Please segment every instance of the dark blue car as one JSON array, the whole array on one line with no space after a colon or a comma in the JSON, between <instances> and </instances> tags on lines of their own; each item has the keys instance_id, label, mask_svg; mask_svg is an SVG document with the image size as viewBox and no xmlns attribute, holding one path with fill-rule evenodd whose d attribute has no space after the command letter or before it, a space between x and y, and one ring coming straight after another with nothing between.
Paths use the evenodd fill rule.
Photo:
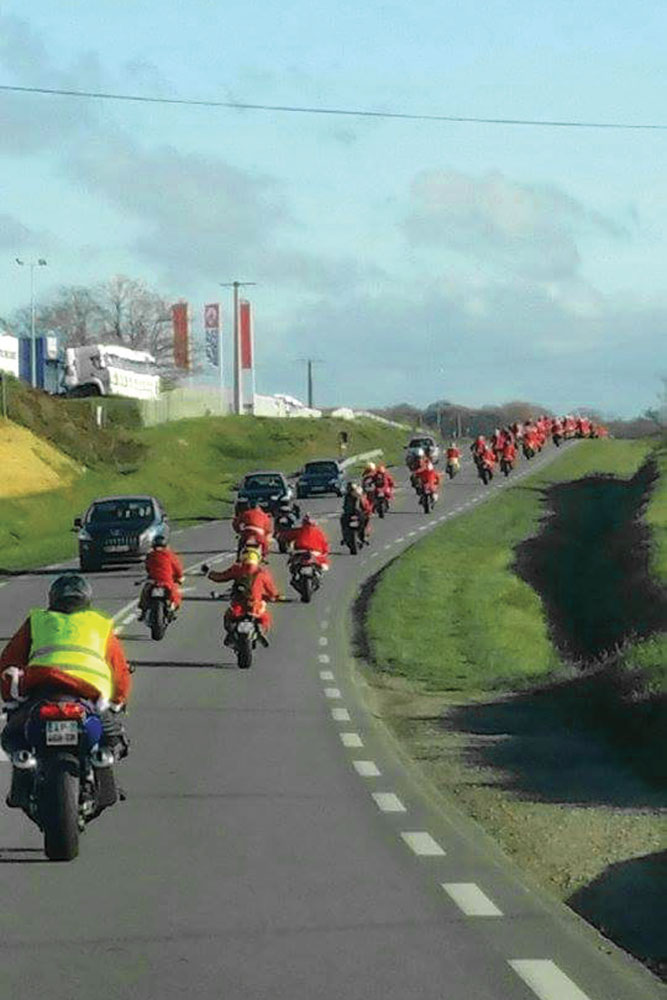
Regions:
<instances>
[{"instance_id":1,"label":"dark blue car","mask_svg":"<svg viewBox=\"0 0 667 1000\"><path fill-rule=\"evenodd\" d=\"M115 563L141 560L151 548L154 538L158 535L169 536L168 519L159 502L153 496L132 495L101 498L93 501L83 518L75 518L74 527L80 529L78 534L80 567L83 572L99 569L106 563Z\"/></svg>"},{"instance_id":2,"label":"dark blue car","mask_svg":"<svg viewBox=\"0 0 667 1000\"><path fill-rule=\"evenodd\" d=\"M307 462L297 482L297 498L304 498L314 495L320 495L331 493L342 496L345 484L343 474L338 462L334 460L319 460Z\"/></svg>"}]
</instances>

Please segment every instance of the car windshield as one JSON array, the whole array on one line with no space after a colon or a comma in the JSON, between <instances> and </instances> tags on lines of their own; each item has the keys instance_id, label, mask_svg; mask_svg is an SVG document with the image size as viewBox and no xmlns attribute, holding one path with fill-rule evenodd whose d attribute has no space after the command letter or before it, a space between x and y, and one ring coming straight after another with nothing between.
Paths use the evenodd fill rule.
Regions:
<instances>
[{"instance_id":1,"label":"car windshield","mask_svg":"<svg viewBox=\"0 0 667 1000\"><path fill-rule=\"evenodd\" d=\"M144 499L122 499L105 501L93 505L87 517L88 522L97 524L107 522L133 520L150 520L154 515L152 501Z\"/></svg>"},{"instance_id":2,"label":"car windshield","mask_svg":"<svg viewBox=\"0 0 667 1000\"><path fill-rule=\"evenodd\" d=\"M274 474L260 474L246 477L244 484L245 490L265 490L269 489L274 490L284 490L284 483L280 475Z\"/></svg>"},{"instance_id":3,"label":"car windshield","mask_svg":"<svg viewBox=\"0 0 667 1000\"><path fill-rule=\"evenodd\" d=\"M325 475L334 476L338 475L338 467L336 463L332 461L319 461L307 463L305 466L304 472L308 475Z\"/></svg>"},{"instance_id":4,"label":"car windshield","mask_svg":"<svg viewBox=\"0 0 667 1000\"><path fill-rule=\"evenodd\" d=\"M408 447L412 448L416 448L420 447L425 448L434 446L433 440L429 438L416 438L412 439Z\"/></svg>"}]
</instances>

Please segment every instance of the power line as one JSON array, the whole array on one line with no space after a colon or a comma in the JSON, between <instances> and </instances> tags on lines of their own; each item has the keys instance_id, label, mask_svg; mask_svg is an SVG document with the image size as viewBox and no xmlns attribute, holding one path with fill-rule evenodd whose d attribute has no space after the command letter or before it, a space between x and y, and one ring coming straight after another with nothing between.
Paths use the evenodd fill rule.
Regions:
<instances>
[{"instance_id":1,"label":"power line","mask_svg":"<svg viewBox=\"0 0 667 1000\"><path fill-rule=\"evenodd\" d=\"M660 131L667 130L667 124L538 119L505 118L401 112L346 108L333 108L291 105L278 105L190 98L172 98L120 93L11 85L0 85L0 91L17 93L154 104L209 108L363 118L452 123L533 127L621 130L645 130Z\"/></svg>"}]
</instances>

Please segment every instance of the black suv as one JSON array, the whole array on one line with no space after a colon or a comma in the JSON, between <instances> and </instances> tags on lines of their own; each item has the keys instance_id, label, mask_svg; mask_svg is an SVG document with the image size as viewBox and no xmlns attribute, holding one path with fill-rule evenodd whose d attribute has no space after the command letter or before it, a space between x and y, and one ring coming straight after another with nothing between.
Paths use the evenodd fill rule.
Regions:
<instances>
[{"instance_id":1,"label":"black suv","mask_svg":"<svg viewBox=\"0 0 667 1000\"><path fill-rule=\"evenodd\" d=\"M100 569L105 563L141 560L151 548L153 540L157 535L169 536L169 526L167 516L157 500L150 496L117 496L97 499L93 501L83 518L75 518L74 527L79 529L78 539L80 569L85 572Z\"/></svg>"},{"instance_id":2,"label":"black suv","mask_svg":"<svg viewBox=\"0 0 667 1000\"><path fill-rule=\"evenodd\" d=\"M334 460L318 460L306 463L297 482L297 498L304 498L317 494L335 493L339 498L344 492L344 479L338 462Z\"/></svg>"},{"instance_id":3,"label":"black suv","mask_svg":"<svg viewBox=\"0 0 667 1000\"><path fill-rule=\"evenodd\" d=\"M283 473L274 471L257 471L246 475L238 488L238 501L257 501L261 507L271 512L277 510L283 500L291 501L293 497L293 490Z\"/></svg>"}]
</instances>

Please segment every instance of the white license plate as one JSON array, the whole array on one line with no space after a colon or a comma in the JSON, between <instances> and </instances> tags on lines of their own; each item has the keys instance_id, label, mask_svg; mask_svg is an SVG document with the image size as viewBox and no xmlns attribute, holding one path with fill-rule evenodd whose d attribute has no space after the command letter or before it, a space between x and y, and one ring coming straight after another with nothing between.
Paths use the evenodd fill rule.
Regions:
<instances>
[{"instance_id":1,"label":"white license plate","mask_svg":"<svg viewBox=\"0 0 667 1000\"><path fill-rule=\"evenodd\" d=\"M104 550L107 552L126 552L130 551L130 546L126 544L113 544L104 546Z\"/></svg>"},{"instance_id":2,"label":"white license plate","mask_svg":"<svg viewBox=\"0 0 667 1000\"><path fill-rule=\"evenodd\" d=\"M351 519L349 522L349 527L352 528L357 528L359 527L359 523L358 519Z\"/></svg>"},{"instance_id":3,"label":"white license plate","mask_svg":"<svg viewBox=\"0 0 667 1000\"><path fill-rule=\"evenodd\" d=\"M151 591L151 597L164 597L166 592L165 588L159 587L154 587Z\"/></svg>"},{"instance_id":4,"label":"white license plate","mask_svg":"<svg viewBox=\"0 0 667 1000\"><path fill-rule=\"evenodd\" d=\"M250 621L241 621L237 627L237 631L243 634L247 634L251 633L254 629L254 623Z\"/></svg>"},{"instance_id":5,"label":"white license plate","mask_svg":"<svg viewBox=\"0 0 667 1000\"><path fill-rule=\"evenodd\" d=\"M79 740L79 725L77 721L63 720L48 720L46 723L46 745L77 745Z\"/></svg>"},{"instance_id":6,"label":"white license plate","mask_svg":"<svg viewBox=\"0 0 667 1000\"><path fill-rule=\"evenodd\" d=\"M313 567L311 566L304 566L301 571L301 575L306 576L312 576L313 574Z\"/></svg>"}]
</instances>

